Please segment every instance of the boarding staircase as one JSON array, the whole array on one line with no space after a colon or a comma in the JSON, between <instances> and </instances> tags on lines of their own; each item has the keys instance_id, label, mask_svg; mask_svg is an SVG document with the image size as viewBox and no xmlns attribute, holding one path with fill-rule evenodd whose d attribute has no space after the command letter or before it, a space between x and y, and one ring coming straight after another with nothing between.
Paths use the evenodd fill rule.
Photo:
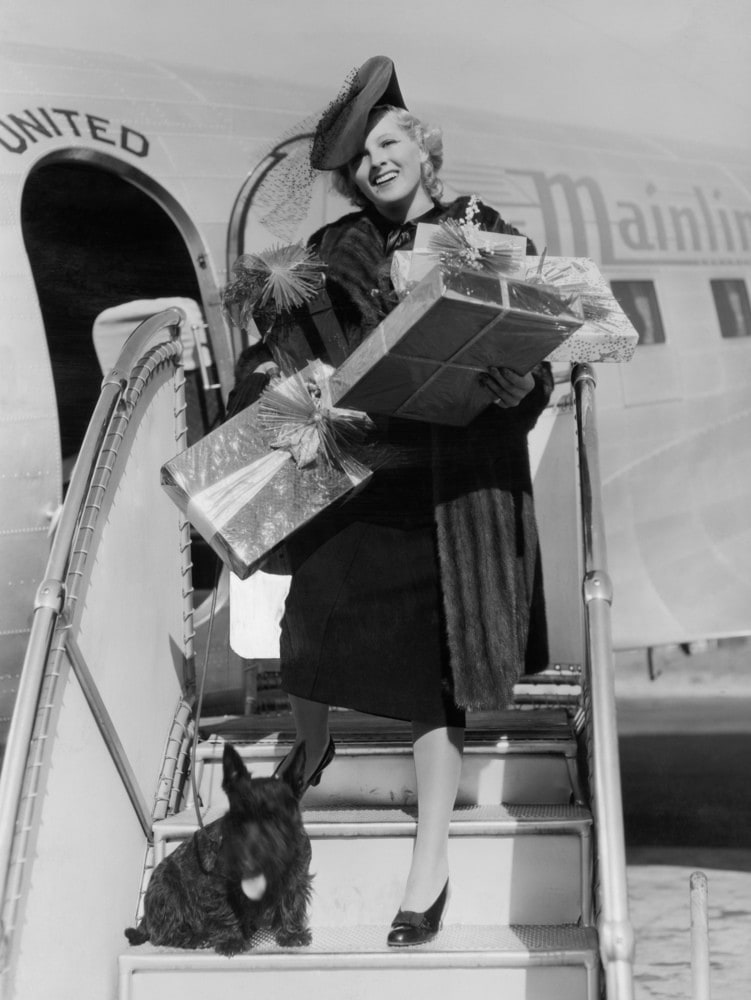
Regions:
<instances>
[{"instance_id":1,"label":"boarding staircase","mask_svg":"<svg viewBox=\"0 0 751 1000\"><path fill-rule=\"evenodd\" d=\"M569 708L555 708L530 707L473 717L468 731L462 776L450 832L451 895L442 931L432 943L409 949L388 949L385 935L395 914L408 868L415 827L415 779L408 728L349 712L333 712L331 724L338 751L319 785L305 793L303 817L313 848L314 894L310 913L313 942L308 948L283 949L261 931L247 953L229 959L208 951L189 952L146 945L122 951L119 1000L196 999L213 994L227 1000L255 995L293 1000L302 994L368 1000L385 997L414 1000L454 996L465 988L478 997L502 996L507 1000L593 1000L598 994L599 962L592 904L592 820L578 776L579 747ZM204 823L218 817L227 807L221 781L223 740L231 739L256 777L270 774L290 747L294 735L288 718L282 716L225 722L197 748L198 787ZM194 801L154 826L154 862L159 861L198 828Z\"/></svg>"},{"instance_id":2,"label":"boarding staircase","mask_svg":"<svg viewBox=\"0 0 751 1000\"><path fill-rule=\"evenodd\" d=\"M515 707L503 713L472 714L450 841L451 895L443 929L434 941L416 948L387 949L386 934L400 901L415 829L415 785L409 734L405 727L348 712L331 712L336 758L304 800L304 817L313 845L312 945L284 950L263 934L240 956L127 945L122 931L136 918L150 875L158 861L195 830L198 822L191 786L191 744L199 726L194 774L202 820L208 823L227 807L220 786L222 743L232 740L255 775L269 775L294 741L291 721L284 713L196 721L196 679L190 532L160 488L158 468L185 445L185 405L179 343L180 311L173 308L139 326L107 378L70 484L37 602L0 784L0 996L4 1000L141 1000L328 997L355 1000L452 997L467 987L479 998L513 1000L632 1000L633 939L628 920L609 615L610 597L599 503L593 372L587 364L575 367L568 397L541 415L532 446L552 645L567 632L574 636L574 653L557 653L547 673L519 684Z\"/></svg>"}]
</instances>

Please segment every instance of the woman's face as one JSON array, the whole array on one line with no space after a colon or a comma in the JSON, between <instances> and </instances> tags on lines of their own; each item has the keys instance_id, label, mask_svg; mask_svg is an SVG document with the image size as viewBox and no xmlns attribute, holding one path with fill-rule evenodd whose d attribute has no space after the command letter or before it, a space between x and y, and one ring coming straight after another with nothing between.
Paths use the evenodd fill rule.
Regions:
<instances>
[{"instance_id":1,"label":"woman's face","mask_svg":"<svg viewBox=\"0 0 751 1000\"><path fill-rule=\"evenodd\" d=\"M388 112L375 122L366 135L361 154L350 163L351 176L357 188L385 217L397 221L404 221L418 211L424 211L433 204L422 183L422 164L427 158L427 154L413 138L397 122L394 112Z\"/></svg>"}]
</instances>

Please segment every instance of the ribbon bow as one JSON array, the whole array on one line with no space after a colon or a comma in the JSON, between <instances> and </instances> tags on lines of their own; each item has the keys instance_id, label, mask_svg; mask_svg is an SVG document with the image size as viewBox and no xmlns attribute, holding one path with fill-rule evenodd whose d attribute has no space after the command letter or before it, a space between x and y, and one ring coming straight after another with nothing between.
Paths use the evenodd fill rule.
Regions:
<instances>
[{"instance_id":1,"label":"ribbon bow","mask_svg":"<svg viewBox=\"0 0 751 1000\"><path fill-rule=\"evenodd\" d=\"M361 411L337 408L332 405L328 379L332 369L319 362L312 362L305 369L267 388L261 396L259 414L264 426L276 435L270 443L272 448L288 450L299 467L311 465L320 457L328 466L342 470L354 481L360 481L368 470L347 452L347 448L364 437L365 433L374 427L370 418Z\"/></svg>"}]
</instances>

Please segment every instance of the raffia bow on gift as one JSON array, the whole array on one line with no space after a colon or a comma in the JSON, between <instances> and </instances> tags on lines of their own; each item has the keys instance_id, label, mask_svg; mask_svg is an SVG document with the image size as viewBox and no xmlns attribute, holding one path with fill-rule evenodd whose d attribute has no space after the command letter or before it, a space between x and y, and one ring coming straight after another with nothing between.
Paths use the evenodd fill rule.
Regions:
<instances>
[{"instance_id":1,"label":"raffia bow on gift","mask_svg":"<svg viewBox=\"0 0 751 1000\"><path fill-rule=\"evenodd\" d=\"M612 296L591 287L579 262L574 259L555 263L546 260L547 248L545 248L534 273L527 276L528 283L540 283L552 285L559 294L579 297L584 321L596 324L607 332L619 332L618 325L619 316L611 309Z\"/></svg>"},{"instance_id":2,"label":"raffia bow on gift","mask_svg":"<svg viewBox=\"0 0 751 1000\"><path fill-rule=\"evenodd\" d=\"M348 448L363 439L375 425L363 411L333 407L328 379L335 369L316 361L307 366L306 370L269 387L263 393L260 403L260 415L266 428L276 434L270 447L289 451L299 468L311 465L319 458L328 466L343 471L355 484L361 481L369 470L348 452Z\"/></svg>"},{"instance_id":3,"label":"raffia bow on gift","mask_svg":"<svg viewBox=\"0 0 751 1000\"><path fill-rule=\"evenodd\" d=\"M396 251L393 256L390 277L398 299L403 300L437 263L444 274L451 275L465 271L511 277L523 271L527 240L523 237L481 230L478 226L448 218L437 224L418 223L414 246L410 251Z\"/></svg>"},{"instance_id":4,"label":"raffia bow on gift","mask_svg":"<svg viewBox=\"0 0 751 1000\"><path fill-rule=\"evenodd\" d=\"M451 219L441 221L428 243L428 253L439 261L445 272L450 273L466 269L475 270L487 274L509 275L519 269L520 258L519 249L510 241L506 242L499 238L499 234L489 234L477 227Z\"/></svg>"},{"instance_id":5,"label":"raffia bow on gift","mask_svg":"<svg viewBox=\"0 0 751 1000\"><path fill-rule=\"evenodd\" d=\"M229 319L240 328L249 328L251 318L255 321L263 337L267 337L280 317L289 316L316 296L322 287L326 265L312 249L298 243L286 245L275 245L257 253L244 254L237 258L232 269L232 278L222 292L222 306Z\"/></svg>"},{"instance_id":6,"label":"raffia bow on gift","mask_svg":"<svg viewBox=\"0 0 751 1000\"><path fill-rule=\"evenodd\" d=\"M230 522L273 478L291 458L299 468L309 467L320 461L323 465L343 472L355 487L370 476L370 470L346 450L362 438L374 425L364 412L333 407L327 379L332 370L319 363L313 363L303 372L299 372L267 388L260 398L258 413L263 426L275 435L269 442L271 452L224 477L191 498L187 510L188 519L207 540Z\"/></svg>"}]
</instances>

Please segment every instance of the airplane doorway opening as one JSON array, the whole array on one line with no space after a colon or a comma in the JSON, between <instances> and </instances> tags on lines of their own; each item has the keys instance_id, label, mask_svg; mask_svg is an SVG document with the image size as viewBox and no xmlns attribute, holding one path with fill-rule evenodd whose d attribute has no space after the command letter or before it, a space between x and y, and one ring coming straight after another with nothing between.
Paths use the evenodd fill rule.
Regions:
<instances>
[{"instance_id":1,"label":"airplane doorway opening","mask_svg":"<svg viewBox=\"0 0 751 1000\"><path fill-rule=\"evenodd\" d=\"M176 296L191 298L200 306L202 301L190 253L176 225L155 199L110 170L88 163L56 161L42 164L29 175L24 188L21 212L24 239L45 327L57 401L63 463L67 468L77 454L100 390L102 373L91 336L95 319L103 310L135 300ZM188 376L189 437L195 440L220 418L218 399L202 397L196 372Z\"/></svg>"}]
</instances>

